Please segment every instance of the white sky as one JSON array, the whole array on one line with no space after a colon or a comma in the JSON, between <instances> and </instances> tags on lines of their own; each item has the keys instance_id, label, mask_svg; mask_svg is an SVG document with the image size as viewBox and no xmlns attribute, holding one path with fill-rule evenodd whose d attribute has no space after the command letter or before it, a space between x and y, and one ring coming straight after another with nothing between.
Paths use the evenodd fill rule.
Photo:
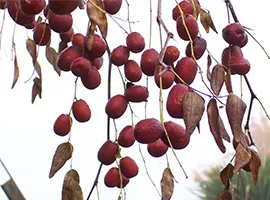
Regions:
<instances>
[{"instance_id":1,"label":"white sky","mask_svg":"<svg viewBox=\"0 0 270 200\"><path fill-rule=\"evenodd\" d=\"M48 178L51 162L56 148L59 144L67 141L68 137L60 137L54 134L52 127L55 120L60 114L68 112L72 102L74 89L74 76L69 73L63 72L60 79L45 59L43 48L41 48L39 58L43 71L43 100L37 98L35 104L31 104L32 79L26 83L33 70L30 57L25 49L25 42L28 33L31 37L32 31L27 32L18 25L15 38L20 72L20 77L15 89L11 90L13 75L13 64L11 60L11 42L13 23L7 16L6 18L2 40L0 67L0 139L0 157L4 162L26 198L30 200L55 200L60 199L64 174L69 170L69 161L52 179ZM97 151L106 139L106 116L104 111L107 95L107 61L101 69L102 83L98 89L91 91L85 89L79 80L77 97L84 99L88 102L92 111L92 117L89 123L81 124L75 121L72 128L72 137L71 141L74 147L73 162L73 168L79 172L81 179L81 186L86 198L92 185L98 169ZM198 199L189 191L194 191L196 186L193 180L195 170L201 171L214 164L225 163L232 157L228 156L232 151L231 144L227 145L228 152L224 155L219 151L208 128L208 123L205 114L201 124L201 134L194 132L189 145L186 149L176 152L190 178L186 180L174 157L169 153L170 164L175 177L178 182L175 186L175 190L172 200L177 199L194 200ZM258 3L242 0L233 2L234 7L240 21L244 25L254 30L253 34L263 45L270 53L268 15L268 9L270 4L267 0L263 0ZM243 50L244 54L249 60L251 64L251 70L248 76L254 90L270 113L270 108L268 87L269 83L269 66L270 62L257 44L249 37L249 43ZM131 149L122 149L122 156L129 155L137 162L140 168L139 175L130 181L126 189L128 200L137 199L159 199L158 195L146 175L138 149L137 143ZM149 41L149 8L148 1L139 0L135 1L130 0L131 14L131 21L139 21L133 27L133 31L139 31L145 36L145 40ZM223 1L201 0L201 5L210 11L219 34L227 22L226 8ZM150 174L156 185L160 189L159 183L166 164L165 157L157 159L148 155L145 145L141 145ZM201 35L207 39L209 51L219 60L222 50L227 46L220 34L217 35L211 31L209 35L201 28ZM121 44L125 44L125 34L114 22L110 21L109 26L108 39L111 49ZM150 95L149 99L148 116L158 118L159 114L158 99L158 89L150 78ZM100 178L99 191L101 199L117 199L119 190L106 188L103 183L104 174L110 167L104 166ZM172 1L164 1L162 10L165 22L171 31L175 32L175 23L171 17L171 11L176 2ZM75 31L84 33L87 22L85 11L74 11ZM115 66L113 72L113 94L123 93L121 80ZM119 132L126 125L131 123L128 110L123 117L116 121ZM153 46L159 50L159 34L154 17L153 22ZM178 45L181 52L181 57L185 55L186 42L182 42L175 33L176 43L172 40L170 44ZM143 118L144 104L131 105L138 116ZM256 117L262 110L257 102L255 102L252 116ZM121 11L117 16L126 19L126 5L124 1ZM8 179L1 168L0 185ZM201 68L206 69L206 55L200 59ZM197 88L202 86L198 75L196 81L191 85ZM58 36L55 34L51 44L57 49ZM239 78L234 78L235 91L239 92ZM244 100L249 103L249 93L244 86ZM156 1L153 1L153 16L156 15ZM0 190L0 199L6 200L5 194ZM130 58L138 60L139 56L132 54ZM166 113L165 120L172 120ZM95 191L91 199L97 199ZM173 120L179 123L183 124L183 120ZM112 139L114 139L113 126L112 128ZM229 131L227 120L225 120L227 129ZM1 20L4 12L0 11ZM145 79L140 82L145 85ZM164 97L169 92L165 90ZM121 22L126 27L126 22ZM105 61L108 55L104 55ZM204 97L207 103L208 98Z\"/></svg>"}]
</instances>

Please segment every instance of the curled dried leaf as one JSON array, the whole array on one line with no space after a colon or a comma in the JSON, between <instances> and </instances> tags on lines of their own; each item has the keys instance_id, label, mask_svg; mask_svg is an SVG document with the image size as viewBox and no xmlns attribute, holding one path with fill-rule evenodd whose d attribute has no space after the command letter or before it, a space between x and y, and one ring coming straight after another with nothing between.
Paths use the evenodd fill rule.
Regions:
<instances>
[{"instance_id":1,"label":"curled dried leaf","mask_svg":"<svg viewBox=\"0 0 270 200\"><path fill-rule=\"evenodd\" d=\"M235 141L238 143L241 141L241 134L243 134L242 127L242 123L243 119L246 109L246 105L244 101L236 95L232 93L230 93L227 99L226 106L226 111L228 119Z\"/></svg>"},{"instance_id":2,"label":"curled dried leaf","mask_svg":"<svg viewBox=\"0 0 270 200\"><path fill-rule=\"evenodd\" d=\"M58 171L63 167L67 160L69 160L72 156L73 151L73 147L71 143L67 142L65 143L63 143L58 146L54 155L52 163L51 168L49 175L49 178L52 178L55 174Z\"/></svg>"},{"instance_id":3,"label":"curled dried leaf","mask_svg":"<svg viewBox=\"0 0 270 200\"><path fill-rule=\"evenodd\" d=\"M226 152L226 148L223 143L223 141L221 135L220 117L219 112L217 106L216 99L211 99L208 104L207 107L208 122L209 124L210 130L214 138L217 145L223 154L224 153Z\"/></svg>"},{"instance_id":4,"label":"curled dried leaf","mask_svg":"<svg viewBox=\"0 0 270 200\"><path fill-rule=\"evenodd\" d=\"M26 42L26 48L30 55L32 59L32 60L36 60L37 56L36 42L35 44L34 40L30 39L27 39Z\"/></svg>"},{"instance_id":5,"label":"curled dried leaf","mask_svg":"<svg viewBox=\"0 0 270 200\"><path fill-rule=\"evenodd\" d=\"M222 182L224 185L226 189L228 189L230 184L230 181L233 175L233 170L234 166L230 163L220 172L220 177Z\"/></svg>"},{"instance_id":6,"label":"curled dried leaf","mask_svg":"<svg viewBox=\"0 0 270 200\"><path fill-rule=\"evenodd\" d=\"M32 60L34 68L38 75L39 76L40 80L42 80L41 67L37 59L36 60Z\"/></svg>"},{"instance_id":7,"label":"curled dried leaf","mask_svg":"<svg viewBox=\"0 0 270 200\"><path fill-rule=\"evenodd\" d=\"M17 58L17 55L15 55L14 58L14 76L12 86L11 88L13 89L15 86L19 77L19 70Z\"/></svg>"},{"instance_id":8,"label":"curled dried leaf","mask_svg":"<svg viewBox=\"0 0 270 200\"><path fill-rule=\"evenodd\" d=\"M163 175L161 181L161 185L162 199L160 200L170 200L172 196L174 189L174 178L172 173L169 167L168 167L164 170Z\"/></svg>"},{"instance_id":9,"label":"curled dried leaf","mask_svg":"<svg viewBox=\"0 0 270 200\"><path fill-rule=\"evenodd\" d=\"M91 22L93 22L99 27L102 37L105 38L107 37L107 30L108 28L106 15L104 10L103 1L101 0L88 0L87 5L87 12L89 19L90 17Z\"/></svg>"},{"instance_id":10,"label":"curled dried leaf","mask_svg":"<svg viewBox=\"0 0 270 200\"><path fill-rule=\"evenodd\" d=\"M86 37L85 41L86 39L86 45L88 46L86 46L88 50L91 50L93 45L94 39L94 34L96 30L96 25L93 21L88 29Z\"/></svg>"},{"instance_id":11,"label":"curled dried leaf","mask_svg":"<svg viewBox=\"0 0 270 200\"><path fill-rule=\"evenodd\" d=\"M217 64L213 67L210 80L210 84L211 88L213 91L215 95L219 95L220 92L224 83L225 71L225 70L222 66Z\"/></svg>"},{"instance_id":12,"label":"curled dried leaf","mask_svg":"<svg viewBox=\"0 0 270 200\"><path fill-rule=\"evenodd\" d=\"M259 173L259 169L261 165L261 160L258 152L257 151L256 147L255 146L251 146L252 150L250 151L251 153L251 158L249 162L249 167L251 171L252 176L254 181L255 186L258 180Z\"/></svg>"},{"instance_id":13,"label":"curled dried leaf","mask_svg":"<svg viewBox=\"0 0 270 200\"><path fill-rule=\"evenodd\" d=\"M61 75L61 71L59 67L57 66L56 62L58 54L54 48L47 46L46 47L46 57L49 63L53 66L55 71L56 71L59 76Z\"/></svg>"},{"instance_id":14,"label":"curled dried leaf","mask_svg":"<svg viewBox=\"0 0 270 200\"><path fill-rule=\"evenodd\" d=\"M33 104L37 95L38 95L40 99L42 96L42 86L41 79L40 79L36 77L33 81L34 83L33 82L32 93L32 102Z\"/></svg>"},{"instance_id":15,"label":"curled dried leaf","mask_svg":"<svg viewBox=\"0 0 270 200\"><path fill-rule=\"evenodd\" d=\"M229 74L227 69L227 74L226 74L224 79L227 92L229 93L233 93L232 85L231 78L231 74L229 70Z\"/></svg>"},{"instance_id":16,"label":"curled dried leaf","mask_svg":"<svg viewBox=\"0 0 270 200\"><path fill-rule=\"evenodd\" d=\"M71 179L75 180L78 184L80 183L80 179L79 175L77 171L73 169L72 169L68 171L65 176L65 179Z\"/></svg>"},{"instance_id":17,"label":"curled dried leaf","mask_svg":"<svg viewBox=\"0 0 270 200\"><path fill-rule=\"evenodd\" d=\"M186 128L186 132L189 137L194 131L197 126L198 126L204 112L205 108L205 102L203 98L198 94L194 92L188 92L184 95L183 100L183 117L185 124Z\"/></svg>"},{"instance_id":18,"label":"curled dried leaf","mask_svg":"<svg viewBox=\"0 0 270 200\"><path fill-rule=\"evenodd\" d=\"M202 25L207 33L209 33L209 28L211 28L214 32L218 33L215 27L212 19L210 13L210 11L205 11L204 9L200 9L200 20Z\"/></svg>"},{"instance_id":19,"label":"curled dried leaf","mask_svg":"<svg viewBox=\"0 0 270 200\"><path fill-rule=\"evenodd\" d=\"M228 142L230 143L231 139L230 141L230 137L224 125L223 121L221 117L219 117L219 122L221 133L221 135L222 139L223 139Z\"/></svg>"},{"instance_id":20,"label":"curled dried leaf","mask_svg":"<svg viewBox=\"0 0 270 200\"><path fill-rule=\"evenodd\" d=\"M251 158L251 154L250 151L249 151L244 147L243 146L240 142L237 146L236 150L235 165L233 171L233 173L236 173L244 166L249 162Z\"/></svg>"},{"instance_id":21,"label":"curled dried leaf","mask_svg":"<svg viewBox=\"0 0 270 200\"><path fill-rule=\"evenodd\" d=\"M79 175L76 170L71 170L66 173L64 180L62 192L62 200L83 200L83 195L82 190L79 184Z\"/></svg>"},{"instance_id":22,"label":"curled dried leaf","mask_svg":"<svg viewBox=\"0 0 270 200\"><path fill-rule=\"evenodd\" d=\"M208 53L207 60L207 78L209 82L211 80L211 76L210 67L212 63L212 60L210 55Z\"/></svg>"},{"instance_id":23,"label":"curled dried leaf","mask_svg":"<svg viewBox=\"0 0 270 200\"><path fill-rule=\"evenodd\" d=\"M219 193L216 199L217 200L232 200L232 195L230 191L225 189Z\"/></svg>"}]
</instances>

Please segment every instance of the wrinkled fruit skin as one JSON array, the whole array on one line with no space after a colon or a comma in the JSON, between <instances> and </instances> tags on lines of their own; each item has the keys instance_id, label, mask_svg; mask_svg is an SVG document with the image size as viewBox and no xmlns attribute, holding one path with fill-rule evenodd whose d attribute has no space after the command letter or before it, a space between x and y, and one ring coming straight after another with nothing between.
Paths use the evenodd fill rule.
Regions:
<instances>
[{"instance_id":1,"label":"wrinkled fruit skin","mask_svg":"<svg viewBox=\"0 0 270 200\"><path fill-rule=\"evenodd\" d=\"M133 159L128 156L121 158L119 166L120 166L121 171L125 177L130 178L131 178L135 177L138 173L139 169L136 163Z\"/></svg>"},{"instance_id":2,"label":"wrinkled fruit skin","mask_svg":"<svg viewBox=\"0 0 270 200\"><path fill-rule=\"evenodd\" d=\"M159 56L159 53L154 49L147 49L142 53L141 58L140 64L142 72L146 75L149 76L154 76L154 75L156 68Z\"/></svg>"},{"instance_id":3,"label":"wrinkled fruit skin","mask_svg":"<svg viewBox=\"0 0 270 200\"><path fill-rule=\"evenodd\" d=\"M163 129L162 124L156 119L152 118L149 118L141 120L135 125L134 133L134 136L136 140L140 143L144 144L148 144L154 142L160 138L163 134Z\"/></svg>"},{"instance_id":4,"label":"wrinkled fruit skin","mask_svg":"<svg viewBox=\"0 0 270 200\"><path fill-rule=\"evenodd\" d=\"M136 61L132 60L128 60L125 64L124 69L125 76L129 81L134 82L138 82L142 77L142 72L140 67Z\"/></svg>"},{"instance_id":5,"label":"wrinkled fruit skin","mask_svg":"<svg viewBox=\"0 0 270 200\"><path fill-rule=\"evenodd\" d=\"M167 89L171 87L175 80L175 76L174 73L169 70L168 70L161 75L162 83L162 89ZM159 70L158 70L155 75L155 81L156 85L160 88L161 84L160 86L160 81ZM161 71L165 69L164 68L163 66Z\"/></svg>"},{"instance_id":6,"label":"wrinkled fruit skin","mask_svg":"<svg viewBox=\"0 0 270 200\"><path fill-rule=\"evenodd\" d=\"M89 106L84 100L80 99L80 100L75 101L72 106L72 110L74 118L78 121L81 122L86 122L90 120L91 116L91 111Z\"/></svg>"},{"instance_id":7,"label":"wrinkled fruit skin","mask_svg":"<svg viewBox=\"0 0 270 200\"><path fill-rule=\"evenodd\" d=\"M96 68L93 67L89 69L87 74L86 74L82 76L81 75L81 80L83 84L85 87L86 88L90 90L96 89L101 83L101 76L99 72Z\"/></svg>"},{"instance_id":8,"label":"wrinkled fruit skin","mask_svg":"<svg viewBox=\"0 0 270 200\"><path fill-rule=\"evenodd\" d=\"M80 2L80 0L49 0L48 4L51 11L52 10L54 13L63 15L64 14L69 14L77 8Z\"/></svg>"},{"instance_id":9,"label":"wrinkled fruit skin","mask_svg":"<svg viewBox=\"0 0 270 200\"><path fill-rule=\"evenodd\" d=\"M190 136L189 138L186 134L185 128L179 124L175 123L176 122L168 121L170 122L165 122L164 124L171 142L173 148L176 149L182 149L186 147L189 144L190 140ZM161 138L161 139L164 143L165 144L169 147L170 147L169 141L168 141L166 136L165 133L164 134Z\"/></svg>"},{"instance_id":10,"label":"wrinkled fruit skin","mask_svg":"<svg viewBox=\"0 0 270 200\"><path fill-rule=\"evenodd\" d=\"M101 147L98 152L98 159L101 163L105 165L109 165L113 163L116 159L116 155L118 151L118 147L116 143L112 142L111 140L107 140Z\"/></svg>"},{"instance_id":11,"label":"wrinkled fruit skin","mask_svg":"<svg viewBox=\"0 0 270 200\"><path fill-rule=\"evenodd\" d=\"M189 14L190 15L185 15L184 19L188 30L189 30L189 33L192 40L195 39L198 34L199 30L199 28L196 20L193 16ZM189 41L189 38L181 18L182 17L178 17L176 23L177 31L180 38L186 41Z\"/></svg>"},{"instance_id":12,"label":"wrinkled fruit skin","mask_svg":"<svg viewBox=\"0 0 270 200\"><path fill-rule=\"evenodd\" d=\"M182 84L175 84L171 89L168 95L166 104L166 108L169 115L174 118L183 118L182 100L184 96L188 91L189 93L189 88L186 86Z\"/></svg>"},{"instance_id":13,"label":"wrinkled fruit skin","mask_svg":"<svg viewBox=\"0 0 270 200\"><path fill-rule=\"evenodd\" d=\"M128 104L128 102L125 96L119 94L112 97L109 100L106 105L105 110L106 113L110 118L115 119L119 118L123 115L127 108Z\"/></svg>"},{"instance_id":14,"label":"wrinkled fruit skin","mask_svg":"<svg viewBox=\"0 0 270 200\"><path fill-rule=\"evenodd\" d=\"M49 25L50 24L44 23L39 23L34 30L33 38L36 44L42 46L44 46L48 44L51 40L51 29Z\"/></svg>"},{"instance_id":15,"label":"wrinkled fruit skin","mask_svg":"<svg viewBox=\"0 0 270 200\"><path fill-rule=\"evenodd\" d=\"M174 69L174 70L179 77L185 82L189 85L193 82L196 76L197 72L197 67L196 63L192 58L188 57L182 57L177 63ZM175 77L175 81L176 83L180 83L182 81Z\"/></svg>"},{"instance_id":16,"label":"wrinkled fruit skin","mask_svg":"<svg viewBox=\"0 0 270 200\"><path fill-rule=\"evenodd\" d=\"M118 141L117 139L119 145L123 147L131 147L135 142L134 132L134 128L135 127L128 125L124 127L119 134L118 139Z\"/></svg>"},{"instance_id":17,"label":"wrinkled fruit skin","mask_svg":"<svg viewBox=\"0 0 270 200\"><path fill-rule=\"evenodd\" d=\"M198 36L194 39L193 44L194 56L196 59L196 60L200 59L203 55L206 49L207 45L207 43L205 39L201 37ZM190 42L189 42L186 48L186 56L191 57L192 57L191 45Z\"/></svg>"},{"instance_id":18,"label":"wrinkled fruit skin","mask_svg":"<svg viewBox=\"0 0 270 200\"><path fill-rule=\"evenodd\" d=\"M147 149L150 155L154 157L160 157L164 155L167 151L168 150L168 146L164 144L162 140L160 139L156 140L155 142L151 143L150 142L147 146Z\"/></svg>"},{"instance_id":19,"label":"wrinkled fruit skin","mask_svg":"<svg viewBox=\"0 0 270 200\"><path fill-rule=\"evenodd\" d=\"M65 114L61 114L56 120L54 124L54 127L53 128L55 133L60 136L65 136L70 132L71 126L72 121L71 120L70 116Z\"/></svg>"},{"instance_id":20,"label":"wrinkled fruit skin","mask_svg":"<svg viewBox=\"0 0 270 200\"><path fill-rule=\"evenodd\" d=\"M190 1L184 0L180 2L179 1L179 5L182 10L184 15L190 14L192 15L194 10L193 7L192 3L188 2ZM177 19L180 15L181 17L180 12L178 6L176 5L173 10L172 12L172 16L174 20L178 20Z\"/></svg>"},{"instance_id":21,"label":"wrinkled fruit skin","mask_svg":"<svg viewBox=\"0 0 270 200\"><path fill-rule=\"evenodd\" d=\"M122 0L103 0L104 6L105 11L112 15L117 14L120 9L122 4Z\"/></svg>"},{"instance_id":22,"label":"wrinkled fruit skin","mask_svg":"<svg viewBox=\"0 0 270 200\"><path fill-rule=\"evenodd\" d=\"M241 24L237 23L233 23L228 25L222 30L222 34L223 38L228 44L235 45L243 47L247 42L247 35L246 35L244 27Z\"/></svg>"},{"instance_id":23,"label":"wrinkled fruit skin","mask_svg":"<svg viewBox=\"0 0 270 200\"><path fill-rule=\"evenodd\" d=\"M248 60L243 57L238 57L232 56L229 61L228 66L231 70L234 73L239 75L243 75L247 74L250 70L250 64Z\"/></svg>"},{"instance_id":24,"label":"wrinkled fruit skin","mask_svg":"<svg viewBox=\"0 0 270 200\"><path fill-rule=\"evenodd\" d=\"M145 41L143 37L140 33L136 32L133 32L129 34L128 35L126 39L127 48L132 52L134 53L138 53L142 51L145 47Z\"/></svg>"},{"instance_id":25,"label":"wrinkled fruit skin","mask_svg":"<svg viewBox=\"0 0 270 200\"><path fill-rule=\"evenodd\" d=\"M117 47L111 52L111 61L114 65L119 66L124 65L128 60L130 54L129 50L126 46L122 45L121 45Z\"/></svg>"},{"instance_id":26,"label":"wrinkled fruit skin","mask_svg":"<svg viewBox=\"0 0 270 200\"><path fill-rule=\"evenodd\" d=\"M134 86L128 87L125 91L125 96L128 101L136 103L143 102L147 101L149 94L149 93L146 87L145 86L135 85Z\"/></svg>"}]
</instances>

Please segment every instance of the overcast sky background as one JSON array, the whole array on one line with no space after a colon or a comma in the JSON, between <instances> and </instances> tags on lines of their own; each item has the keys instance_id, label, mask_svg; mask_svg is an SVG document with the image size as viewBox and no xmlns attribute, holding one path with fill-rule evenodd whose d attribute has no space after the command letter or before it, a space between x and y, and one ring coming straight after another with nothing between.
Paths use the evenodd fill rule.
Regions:
<instances>
[{"instance_id":1,"label":"overcast sky background","mask_svg":"<svg viewBox=\"0 0 270 200\"><path fill-rule=\"evenodd\" d=\"M75 77L71 74L63 72L60 79L51 66L45 59L43 48L40 48L39 60L42 66L43 78L43 100L37 98L35 103L31 105L32 80L24 83L31 75L33 68L30 57L25 48L25 41L28 34L31 38L32 32L17 26L15 39L20 72L19 81L13 90L10 90L13 78L13 63L11 59L11 47L13 23L7 15L6 16L2 40L0 67L0 157L4 162L27 200L60 200L64 175L69 169L69 161L52 179L48 178L51 163L55 150L59 144L67 141L68 137L60 137L54 134L53 125L56 118L61 114L69 111L73 98ZM89 104L92 111L92 117L90 121L84 124L74 121L72 128L72 137L71 141L74 147L73 160L73 168L79 172L81 179L81 186L86 199L95 178L99 165L97 158L97 151L106 139L106 115L104 111L104 107L107 101L107 55L104 55L105 61L100 73L102 74L102 83L97 89L92 91L85 89L79 80L77 97L86 100ZM204 114L201 125L201 134L195 131L187 148L176 152L189 177L187 180L170 151L168 155L172 171L177 181L172 199L194 200L199 199L190 192L196 190L196 184L193 179L195 170L200 172L215 164L226 164L231 158L232 149L231 144L226 144L228 150L226 154L222 154L217 147L208 127L208 122ZM232 2L239 19L243 25L253 29L252 33L262 43L266 50L270 51L268 13L270 4L267 0L263 0L259 2L239 0ZM249 42L243 49L244 54L251 64L251 70L248 76L254 90L270 113L269 84L270 62L261 49L250 37ZM126 189L128 200L139 199L160 199L146 175L142 160L136 143L129 149L122 148L122 156L130 156L137 162L140 168L138 176L130 181ZM131 21L139 21L132 26L132 30L140 32L145 36L145 40L149 42L149 6L148 1L138 0L130 0L130 15ZM220 34L227 23L226 7L223 1L201 0L201 5L210 10L216 27ZM165 156L158 159L149 156L145 145L141 146L151 176L158 188L163 171L166 167L166 160ZM222 39L221 34L217 35L212 31L208 34L201 28L201 34L207 40L209 50L219 61L222 51L227 45ZM108 42L112 49L121 44L125 44L125 33L110 19L109 23ZM148 117L159 118L158 88L154 85L154 81L150 78L150 94L148 108ZM119 190L106 188L103 183L103 176L111 166L105 166L100 176L99 192L101 199L117 199ZM85 11L75 10L74 15L74 31L85 33L88 20ZM171 17L171 11L176 2L172 1L164 1L162 11L165 22L171 32L175 32L175 23ZM113 94L123 93L122 82L115 66L113 70L112 90ZM155 21L157 1L153 1L153 46L159 51L159 33ZM129 110L124 116L116 121L118 130L131 123ZM186 42L182 42L175 33L175 40L169 43L178 46L181 52L181 56L185 55ZM131 104L139 118L144 118L144 104ZM263 111L256 101L251 115L256 118ZM126 5L123 1L122 9L116 16L126 19ZM234 77L233 81L236 93L239 94L239 77ZM0 185L9 179L1 168ZM207 53L199 62L205 73ZM199 89L202 84L198 75L192 86ZM51 45L57 49L58 35L54 35ZM244 85L244 101L249 102L249 93ZM183 120L173 120L165 113L165 121L172 120L183 124ZM0 199L7 200L4 194L0 189ZM138 60L140 56L132 54L130 58ZM2 23L3 11L0 10L0 26ZM167 90L164 90L164 106L166 102ZM225 121L227 130L230 131L226 118ZM129 29L125 22L121 22L125 28ZM95 191L91 199L97 199ZM145 85L145 78L140 83ZM114 133L112 128L112 139L114 139ZM205 96L206 103L210 100ZM225 108L220 113L225 114Z\"/></svg>"}]
</instances>

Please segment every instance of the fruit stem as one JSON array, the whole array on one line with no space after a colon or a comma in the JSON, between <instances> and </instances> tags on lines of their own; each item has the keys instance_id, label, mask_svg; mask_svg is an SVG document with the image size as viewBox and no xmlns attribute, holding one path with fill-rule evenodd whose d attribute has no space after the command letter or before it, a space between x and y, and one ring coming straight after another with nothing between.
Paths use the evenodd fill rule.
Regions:
<instances>
[{"instance_id":1,"label":"fruit stem","mask_svg":"<svg viewBox=\"0 0 270 200\"><path fill-rule=\"evenodd\" d=\"M95 179L91 189L89 193L87 198L85 199L88 200L89 200L92 194L94 189L97 185L98 183L99 175L100 175L103 164L101 163L100 165Z\"/></svg>"},{"instance_id":2,"label":"fruit stem","mask_svg":"<svg viewBox=\"0 0 270 200\"><path fill-rule=\"evenodd\" d=\"M125 1L127 5L127 19L129 26L129 31L132 32L131 24L130 19L130 5L128 1L129 0L125 0Z\"/></svg>"}]
</instances>

